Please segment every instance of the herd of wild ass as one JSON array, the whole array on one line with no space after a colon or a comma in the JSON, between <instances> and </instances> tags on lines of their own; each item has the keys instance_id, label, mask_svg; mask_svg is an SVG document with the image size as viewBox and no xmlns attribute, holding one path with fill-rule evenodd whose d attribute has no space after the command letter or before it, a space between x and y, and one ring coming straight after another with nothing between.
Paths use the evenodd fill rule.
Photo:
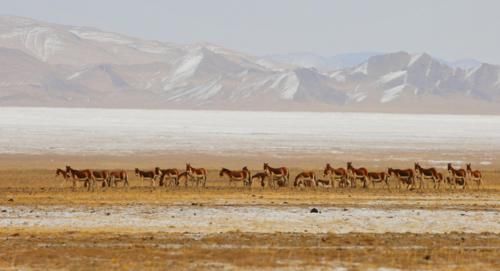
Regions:
<instances>
[{"instance_id":1,"label":"herd of wild ass","mask_svg":"<svg viewBox=\"0 0 500 271\"><path fill-rule=\"evenodd\" d=\"M327 163L323 171L323 179L318 178L314 171L305 171L298 174L294 179L293 186L298 187L315 187L319 186L344 188L349 187L355 187L359 182L365 189L370 182L374 188L376 183L381 183L389 188L389 182L391 178L395 180L399 189L406 184L406 189L416 188L417 182L420 189L427 183L432 182L434 188L439 189L441 184L446 184L451 187L462 186L464 190L471 181L476 183L478 189L482 183L482 175L480 171L472 169L471 164L467 164L466 170L462 168L456 169L449 162L446 174L441 173L435 168L423 168L418 163L414 163L414 168L402 169L389 168L384 172L370 172L365 167L355 168L349 161L346 168L335 168ZM189 181L193 185L206 187L207 178L207 170L203 168L194 168L188 162L184 172L174 168L164 169L157 167L153 170L142 170L135 167L135 175L140 179L143 186L145 181L149 181L151 186L155 186L157 181L159 186L178 186L182 181L187 188ZM253 183L258 182L262 187L266 187L266 179L268 187L282 187L289 186L290 172L287 167L271 167L268 163L264 163L262 172L252 175L248 168L244 167L240 170L230 170L222 167L218 176L227 178L230 186L237 183L241 183L245 186L251 187ZM97 182L101 182L102 186L118 186L120 182L125 186L129 187L128 175L125 170L95 170L91 169L77 170L67 165L65 170L57 169L56 176L63 176L65 181L72 181L74 188L78 182L82 182L89 190L95 188Z\"/></svg>"}]
</instances>

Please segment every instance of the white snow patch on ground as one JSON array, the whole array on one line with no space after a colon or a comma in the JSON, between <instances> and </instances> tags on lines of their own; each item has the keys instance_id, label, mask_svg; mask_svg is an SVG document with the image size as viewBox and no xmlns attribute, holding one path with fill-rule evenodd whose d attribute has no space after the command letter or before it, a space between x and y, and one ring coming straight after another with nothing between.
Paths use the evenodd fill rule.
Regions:
<instances>
[{"instance_id":1,"label":"white snow patch on ground","mask_svg":"<svg viewBox=\"0 0 500 271\"><path fill-rule=\"evenodd\" d=\"M394 80L402 77L406 75L407 73L407 71L395 71L397 72L392 72L385 75L379 78L378 83L384 84L390 82Z\"/></svg>"},{"instance_id":2,"label":"white snow patch on ground","mask_svg":"<svg viewBox=\"0 0 500 271\"><path fill-rule=\"evenodd\" d=\"M4 212L0 213L0 227L7 228L70 229L74 230L93 229L144 231L187 232L192 233L214 233L234 231L266 233L281 232L338 233L358 232L363 233L384 233L388 232L401 233L439 233L456 232L479 233L483 232L500 233L499 213L495 211L480 211L404 209L351 208L319 207L320 213L310 213L310 207L227 206L207 207L177 206L173 207L138 205L140 206L87 207L48 206L38 207L0 207Z\"/></svg>"},{"instance_id":3,"label":"white snow patch on ground","mask_svg":"<svg viewBox=\"0 0 500 271\"><path fill-rule=\"evenodd\" d=\"M28 108L0 107L0 153L27 153L96 154L105 153L124 154L141 151L150 152L160 151L164 152L191 151L209 153L216 149L229 153L233 151L248 153L291 153L327 153L331 151L342 151L346 152L356 150L371 151L386 150L409 151L421 150L450 151L457 152L456 146L460 146L460 153L500 151L500 116L486 115L428 115L364 113L268 112L182 110L82 109L52 108ZM213 85L215 93L218 82ZM463 129L463 127L474 127L474 129Z\"/></svg>"},{"instance_id":4,"label":"white snow patch on ground","mask_svg":"<svg viewBox=\"0 0 500 271\"><path fill-rule=\"evenodd\" d=\"M397 98L405 88L407 86L404 84L397 86L387 90L384 90L384 93L380 101L382 103L386 103L391 101Z\"/></svg>"},{"instance_id":5,"label":"white snow patch on ground","mask_svg":"<svg viewBox=\"0 0 500 271\"><path fill-rule=\"evenodd\" d=\"M441 168L447 168L448 163L452 163L452 165L456 165L460 166L464 164L464 161L460 160L434 160L430 159L432 160L428 160L428 163L432 165L435 165ZM424 165L423 167L425 167Z\"/></svg>"}]
</instances>

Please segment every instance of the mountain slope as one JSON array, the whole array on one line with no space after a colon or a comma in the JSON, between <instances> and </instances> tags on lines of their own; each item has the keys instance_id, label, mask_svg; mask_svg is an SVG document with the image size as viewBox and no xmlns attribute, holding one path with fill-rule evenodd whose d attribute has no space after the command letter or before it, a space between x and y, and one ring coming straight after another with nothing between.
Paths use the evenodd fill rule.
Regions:
<instances>
[{"instance_id":1,"label":"mountain slope","mask_svg":"<svg viewBox=\"0 0 500 271\"><path fill-rule=\"evenodd\" d=\"M0 17L0 105L10 105L159 108L193 108L271 110L415 112L458 113L500 113L500 67L488 64L475 65L468 69L452 66L425 53L413 55L405 52L385 54L357 54L340 56L334 59L311 58L316 61L325 61L326 65L339 65L343 67L332 72L294 65L290 62L251 56L210 44L179 45L154 41L146 41L93 28L56 25L18 17Z\"/></svg>"}]
</instances>

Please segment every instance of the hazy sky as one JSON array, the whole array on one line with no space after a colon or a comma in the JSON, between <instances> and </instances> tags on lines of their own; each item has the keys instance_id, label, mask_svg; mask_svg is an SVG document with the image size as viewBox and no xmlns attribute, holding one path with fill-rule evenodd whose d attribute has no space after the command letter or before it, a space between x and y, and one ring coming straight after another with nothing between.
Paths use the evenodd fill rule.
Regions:
<instances>
[{"instance_id":1,"label":"hazy sky","mask_svg":"<svg viewBox=\"0 0 500 271\"><path fill-rule=\"evenodd\" d=\"M500 0L346 0L342 1L328 0L321 1L293 0L249 0L245 1L231 0L180 0L176 1L150 0L0 0L0 14L19 15L62 24L92 26L143 38L182 43L187 43L204 41L258 55L293 52L311 52L323 55L333 55L346 52L371 51L387 52L403 50L411 52L427 52L446 59L475 58L487 62L500 63Z\"/></svg>"}]
</instances>

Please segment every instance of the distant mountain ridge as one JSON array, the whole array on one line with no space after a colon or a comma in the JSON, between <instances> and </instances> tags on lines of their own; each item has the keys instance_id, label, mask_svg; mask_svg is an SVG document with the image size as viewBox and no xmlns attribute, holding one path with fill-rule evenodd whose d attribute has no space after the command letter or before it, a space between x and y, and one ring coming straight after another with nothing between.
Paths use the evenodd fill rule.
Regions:
<instances>
[{"instance_id":1,"label":"distant mountain ridge","mask_svg":"<svg viewBox=\"0 0 500 271\"><path fill-rule=\"evenodd\" d=\"M297 53L274 55L265 56L264 58L273 61L294 66L308 68L313 68L317 69L321 71L330 71L354 67L364 62L373 56L381 54L382 53L370 52L360 52L358 53L351 53L341 54L329 57L320 56L312 53Z\"/></svg>"},{"instance_id":2,"label":"distant mountain ridge","mask_svg":"<svg viewBox=\"0 0 500 271\"><path fill-rule=\"evenodd\" d=\"M404 52L384 54L368 53L343 55L329 58L303 56L303 63L294 63L279 57L260 57L248 55L210 44L196 44L184 45L154 41L147 41L92 28L57 25L19 17L0 16L0 106L42 106L156 108L273 110L408 112L429 113L500 113L500 67L486 63L478 64L469 60L459 64L452 64L441 61L427 54L411 54ZM339 68L320 68L314 65Z\"/></svg>"}]
</instances>

